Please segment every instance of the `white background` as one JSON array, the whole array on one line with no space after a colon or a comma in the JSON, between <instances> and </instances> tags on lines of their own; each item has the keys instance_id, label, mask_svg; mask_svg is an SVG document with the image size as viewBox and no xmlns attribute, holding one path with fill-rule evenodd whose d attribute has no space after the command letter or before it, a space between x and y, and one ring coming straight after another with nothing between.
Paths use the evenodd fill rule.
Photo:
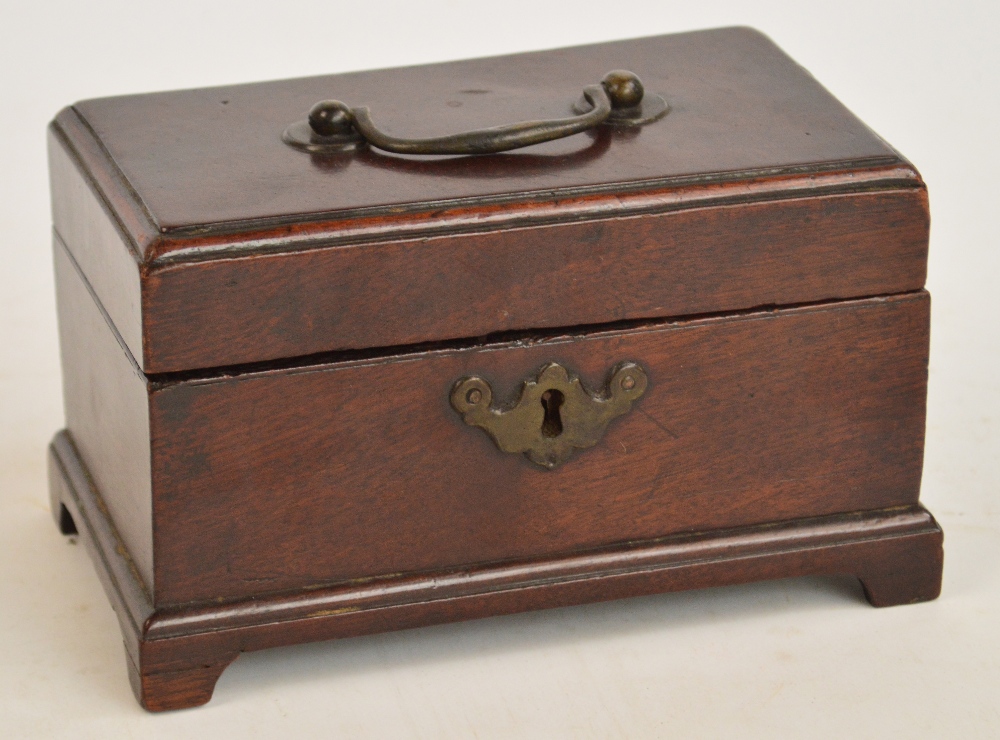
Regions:
<instances>
[{"instance_id":1,"label":"white background","mask_svg":"<svg viewBox=\"0 0 1000 740\"><path fill-rule=\"evenodd\" d=\"M320 2L19 2L4 1L0 11L0 651L0 737L420 737L699 737L1000 737L1000 554L998 416L1000 410L997 205L1000 44L996 0L915 0L611 2L461 2L457 0ZM916 164L929 184L933 219L929 282L934 308L924 500L947 532L944 593L935 603L881 610L868 608L853 580L805 579L640 599L244 655L221 676L213 702L201 709L157 715L144 714L130 694L118 626L84 551L56 533L47 508L43 450L62 418L51 260L44 127L59 108L78 99L134 92L222 84L488 55L734 24L754 25L770 35L861 117Z\"/></svg>"}]
</instances>

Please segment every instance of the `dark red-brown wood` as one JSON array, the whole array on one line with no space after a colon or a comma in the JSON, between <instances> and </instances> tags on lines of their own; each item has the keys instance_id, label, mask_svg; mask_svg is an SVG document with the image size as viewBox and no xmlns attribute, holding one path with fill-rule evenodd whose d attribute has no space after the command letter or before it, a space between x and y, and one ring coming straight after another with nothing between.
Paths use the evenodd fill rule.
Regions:
<instances>
[{"instance_id":1,"label":"dark red-brown wood","mask_svg":"<svg viewBox=\"0 0 1000 740\"><path fill-rule=\"evenodd\" d=\"M308 356L332 351L415 344L505 332L717 312L918 290L924 284L928 227L926 192L917 172L763 36L747 29L726 29L513 57L227 88L86 101L58 115L50 134L55 228L90 282L142 370L156 374ZM407 111L418 128L441 132L517 118L546 117L568 106L580 86L608 67L634 66L652 91L661 88L675 107L667 117L631 134L598 131L579 154L581 135L506 155L432 160L362 151L339 165L294 151L279 140L284 126L334 89L387 113ZM492 94L463 94L462 90L490 88ZM448 106L452 92L465 102Z\"/></svg>"},{"instance_id":2,"label":"dark red-brown wood","mask_svg":"<svg viewBox=\"0 0 1000 740\"><path fill-rule=\"evenodd\" d=\"M53 251L57 286L57 303L63 368L63 391L66 425L73 433L79 455L102 494L104 503L147 589L153 587L153 534L149 410L146 377L133 366L65 248L57 240Z\"/></svg>"},{"instance_id":3,"label":"dark red-brown wood","mask_svg":"<svg viewBox=\"0 0 1000 740\"><path fill-rule=\"evenodd\" d=\"M555 554L666 535L917 503L922 461L929 315L926 292L898 296L556 336L530 343L501 343L159 383L146 380L116 346L95 353L68 339L63 348L77 378L100 376L122 391L97 407L71 405L67 423L89 464L123 473L106 481L108 505L142 568L157 606L263 594L349 579ZM485 434L464 424L448 403L450 387L460 376L481 375L497 389L499 403L546 362L557 361L579 374L590 388L600 388L610 367L625 360L641 363L651 386L634 410L612 425L600 444L552 473L497 449ZM69 257L59 248L56 261L63 325L73 336L112 340ZM92 444L120 437L115 460L87 459ZM145 528L128 512L151 503ZM150 481L148 492L128 488L128 476ZM70 386L70 399L92 398Z\"/></svg>"},{"instance_id":4,"label":"dark red-brown wood","mask_svg":"<svg viewBox=\"0 0 1000 740\"><path fill-rule=\"evenodd\" d=\"M647 594L801 575L852 574L860 577L868 600L877 607L935 599L940 589L942 532L932 517L918 506L799 520L785 524L727 530L641 542L547 560L473 567L461 571L402 576L250 600L154 610L144 596L110 524L103 516L100 495L90 484L69 436L60 432L50 450L50 479L55 510L70 515L89 551L122 623L130 680L138 700L151 711L187 708L208 702L220 673L242 652L290 644Z\"/></svg>"},{"instance_id":5,"label":"dark red-brown wood","mask_svg":"<svg viewBox=\"0 0 1000 740\"><path fill-rule=\"evenodd\" d=\"M215 225L235 226L256 222L302 222L326 214L398 209L428 212L437 203L459 200L548 201L553 191L576 192L592 189L622 193L632 184L659 179L701 177L710 173L770 172L842 162L899 162L897 154L763 34L748 28L729 28L482 59L204 89L137 95L78 102L73 108L106 150L115 167L130 184L157 231L169 233ZM369 150L354 158L324 160L290 150L280 139L285 126L303 118L313 103L333 96L353 106L368 105L379 125L392 133L412 137L440 135L523 120L566 116L586 85L597 83L609 70L624 68L637 72L649 91L664 95L673 108L666 118L640 129L604 135L584 134L490 157L400 157ZM142 246L162 253L167 244Z\"/></svg>"},{"instance_id":6,"label":"dark red-brown wood","mask_svg":"<svg viewBox=\"0 0 1000 740\"><path fill-rule=\"evenodd\" d=\"M152 388L150 397L157 603L173 603L303 588L317 583L551 554L664 535L917 503L922 461L926 388L928 296L917 295L662 324L610 332L586 332L527 345L499 344L180 382ZM497 449L484 433L464 424L448 403L451 385L466 374L485 377L496 390L500 404L545 362L556 361L578 373L589 388L600 388L609 369L626 359L644 366L651 386L630 414L612 423L600 444L551 472ZM209 548L190 548L190 542L213 543Z\"/></svg>"},{"instance_id":7,"label":"dark red-brown wood","mask_svg":"<svg viewBox=\"0 0 1000 740\"><path fill-rule=\"evenodd\" d=\"M292 256L284 254L173 265L151 272L143 287L148 312L146 353L158 358L157 368L169 370L250 362L326 351L418 343L509 331L694 314L902 292L923 287L927 239L926 196L922 189L899 190L698 208L653 215L550 226L312 250Z\"/></svg>"},{"instance_id":8,"label":"dark red-brown wood","mask_svg":"<svg viewBox=\"0 0 1000 740\"><path fill-rule=\"evenodd\" d=\"M50 130L55 259L67 424L49 449L52 509L62 532L80 532L121 622L132 684L142 705L154 711L204 704L221 672L244 650L628 596L806 574L853 573L877 606L933 599L940 589L942 531L918 502L923 451L929 318L925 280L929 220L926 190L918 173L766 39L749 29L725 29L491 60L83 102L60 113ZM308 157L283 145L280 131L315 101L332 95L372 106L377 121L395 133L422 135L562 114L580 89L615 67L630 67L673 105L668 117L637 132L597 131L508 155L434 160L361 150L347 159ZM552 472L498 449L483 431L465 424L448 402L453 382L474 373L492 384L498 405L515 398L519 384L555 360L595 391L622 360L640 363L650 384L633 410L612 423L599 443Z\"/></svg>"}]
</instances>

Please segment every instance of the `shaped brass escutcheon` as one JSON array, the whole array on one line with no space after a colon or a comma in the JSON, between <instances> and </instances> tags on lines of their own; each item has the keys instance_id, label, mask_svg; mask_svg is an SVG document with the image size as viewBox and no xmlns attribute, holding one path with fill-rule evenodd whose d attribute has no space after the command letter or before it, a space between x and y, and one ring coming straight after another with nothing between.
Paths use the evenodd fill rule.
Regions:
<instances>
[{"instance_id":1,"label":"shaped brass escutcheon","mask_svg":"<svg viewBox=\"0 0 1000 740\"><path fill-rule=\"evenodd\" d=\"M550 363L541 368L536 378L524 381L519 399L511 408L503 409L492 408L493 391L489 383L480 377L465 377L455 382L450 395L452 405L468 425L479 427L486 431L501 451L512 453L523 453L534 463L551 471L572 457L576 450L593 447L602 437L608 425L613 419L626 413L643 394L648 386L648 379L642 367L633 362L623 362L613 368L602 392L596 395L585 389L579 378L571 374L559 363Z\"/></svg>"}]
</instances>

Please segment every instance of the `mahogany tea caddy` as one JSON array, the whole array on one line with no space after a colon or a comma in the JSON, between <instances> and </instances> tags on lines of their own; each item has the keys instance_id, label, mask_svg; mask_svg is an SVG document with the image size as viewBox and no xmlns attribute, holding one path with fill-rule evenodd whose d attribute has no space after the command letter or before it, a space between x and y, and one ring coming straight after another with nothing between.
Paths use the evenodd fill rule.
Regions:
<instances>
[{"instance_id":1,"label":"mahogany tea caddy","mask_svg":"<svg viewBox=\"0 0 1000 740\"><path fill-rule=\"evenodd\" d=\"M241 651L643 594L811 574L853 574L876 607L934 599L940 591L943 533L919 502L928 360L928 194L917 171L761 34L733 28L446 64L87 101L62 110L49 130L56 272L67 422L50 447L52 509L63 532L80 532L121 623L132 684L141 704L154 712L208 702L218 676Z\"/></svg>"}]
</instances>

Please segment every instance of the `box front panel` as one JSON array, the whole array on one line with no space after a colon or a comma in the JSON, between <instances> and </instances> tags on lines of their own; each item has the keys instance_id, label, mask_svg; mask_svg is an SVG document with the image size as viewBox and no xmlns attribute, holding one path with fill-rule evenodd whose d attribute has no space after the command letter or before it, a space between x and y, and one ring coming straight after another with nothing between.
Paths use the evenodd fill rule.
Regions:
<instances>
[{"instance_id":1,"label":"box front panel","mask_svg":"<svg viewBox=\"0 0 1000 740\"><path fill-rule=\"evenodd\" d=\"M335 350L361 350L481 336L502 331L529 331L663 317L677 317L908 292L924 287L929 226L926 191L912 186L898 189L711 205L630 217L577 221L570 212L561 214L569 223L443 235L177 264L150 271L145 279L143 293L146 373L161 373L283 359ZM632 199L652 209L665 207L676 194L661 193L659 198L639 195ZM759 197L735 185L727 193L730 198ZM626 194L612 200L628 202Z\"/></svg>"},{"instance_id":2,"label":"box front panel","mask_svg":"<svg viewBox=\"0 0 1000 740\"><path fill-rule=\"evenodd\" d=\"M929 296L923 293L670 323L524 343L500 344L170 383L153 391L151 406L157 602L162 604L234 598L407 572L455 569L469 564L536 558L665 535L916 503L922 464L928 342ZM612 422L601 440L554 470L546 470L519 454L502 453L483 430L467 425L448 402L453 383L462 376L477 375L491 383L495 406L516 400L521 383L550 361L562 364L594 391L602 388L610 368L626 360L644 367L650 386L628 413Z\"/></svg>"}]
</instances>

